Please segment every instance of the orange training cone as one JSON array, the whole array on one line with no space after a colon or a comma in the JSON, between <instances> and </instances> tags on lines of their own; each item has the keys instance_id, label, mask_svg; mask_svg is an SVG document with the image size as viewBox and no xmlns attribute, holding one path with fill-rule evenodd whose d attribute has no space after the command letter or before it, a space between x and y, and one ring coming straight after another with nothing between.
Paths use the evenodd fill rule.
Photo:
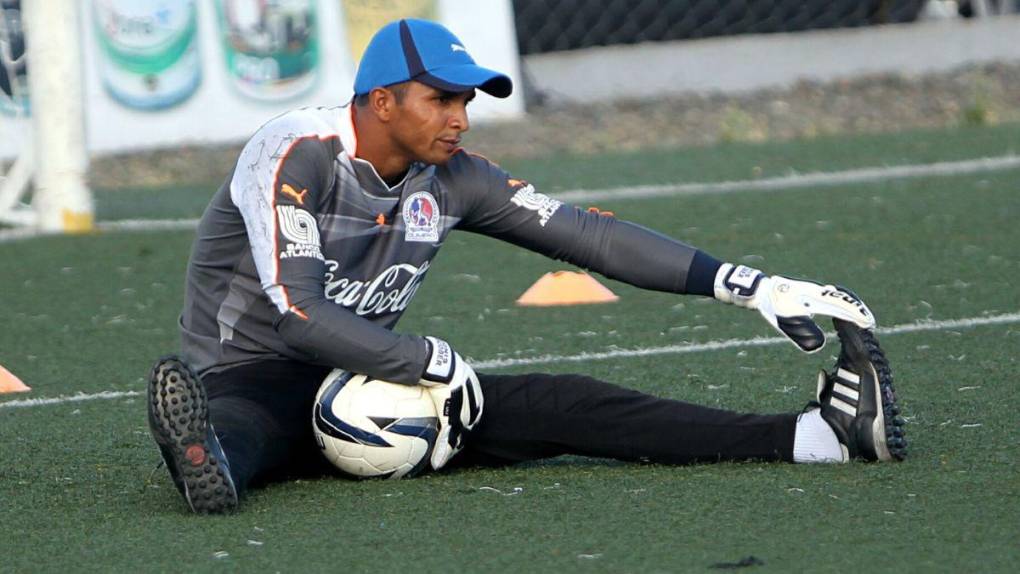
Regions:
<instances>
[{"instance_id":1,"label":"orange training cone","mask_svg":"<svg viewBox=\"0 0 1020 574\"><path fill-rule=\"evenodd\" d=\"M0 366L0 394L4 393L21 392L26 392L32 390L28 386L2 366Z\"/></svg>"},{"instance_id":2,"label":"orange training cone","mask_svg":"<svg viewBox=\"0 0 1020 574\"><path fill-rule=\"evenodd\" d=\"M545 274L520 296L516 303L523 306L553 306L615 302L620 298L588 274L582 272L558 271Z\"/></svg>"}]
</instances>

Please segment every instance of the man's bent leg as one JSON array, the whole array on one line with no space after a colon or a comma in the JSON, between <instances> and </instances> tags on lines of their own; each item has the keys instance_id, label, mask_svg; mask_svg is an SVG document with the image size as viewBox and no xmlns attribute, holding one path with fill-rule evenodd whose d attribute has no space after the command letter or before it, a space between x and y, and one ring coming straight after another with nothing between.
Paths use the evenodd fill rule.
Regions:
<instances>
[{"instance_id":1,"label":"man's bent leg","mask_svg":"<svg viewBox=\"0 0 1020 574\"><path fill-rule=\"evenodd\" d=\"M316 391L330 369L288 361L262 361L207 375L200 380L179 358L167 358L157 363L150 380L149 401L150 427L176 486L193 511L219 513L236 508L239 496L251 482L265 477L275 471L302 471L322 463L311 429L311 413Z\"/></svg>"},{"instance_id":2,"label":"man's bent leg","mask_svg":"<svg viewBox=\"0 0 1020 574\"><path fill-rule=\"evenodd\" d=\"M270 411L256 402L237 397L225 396L210 401L210 419L222 447L230 463L231 473L239 495L246 491L249 485L256 476L270 469L278 467L286 462L288 455L286 440L281 440L283 434Z\"/></svg>"},{"instance_id":3,"label":"man's bent leg","mask_svg":"<svg viewBox=\"0 0 1020 574\"><path fill-rule=\"evenodd\" d=\"M249 485L277 472L300 471L324 462L315 443L311 420L315 394L330 369L291 361L273 360L244 365L202 377L209 396L209 416L227 458L239 493L245 491Z\"/></svg>"},{"instance_id":4,"label":"man's bent leg","mask_svg":"<svg viewBox=\"0 0 1020 574\"><path fill-rule=\"evenodd\" d=\"M579 375L486 375L478 373L485 400L485 410L481 421L471 433L464 454L464 462L514 462L570 454L675 464L740 460L792 461L796 414L770 415L744 414L656 397Z\"/></svg>"},{"instance_id":5,"label":"man's bent leg","mask_svg":"<svg viewBox=\"0 0 1020 574\"><path fill-rule=\"evenodd\" d=\"M150 431L176 487L193 511L199 513L220 513L233 510L237 506L238 498L225 454L209 421L209 402L202 383L190 367L178 358L173 356L160 359L150 373L147 395L147 408Z\"/></svg>"}]
</instances>

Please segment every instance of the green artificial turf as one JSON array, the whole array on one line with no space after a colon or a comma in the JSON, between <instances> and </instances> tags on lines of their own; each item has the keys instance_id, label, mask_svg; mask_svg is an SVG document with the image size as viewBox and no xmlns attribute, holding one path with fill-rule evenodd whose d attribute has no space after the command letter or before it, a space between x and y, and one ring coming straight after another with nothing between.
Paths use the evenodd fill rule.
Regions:
<instances>
[{"instance_id":1,"label":"green artificial turf","mask_svg":"<svg viewBox=\"0 0 1020 574\"><path fill-rule=\"evenodd\" d=\"M868 301L883 328L929 324L930 330L878 333L893 366L912 450L904 464L804 465L749 463L668 467L569 457L500 469L470 469L408 480L355 482L331 477L276 484L253 491L235 516L190 516L163 469L151 474L159 459L145 423L144 378L154 358L173 349L191 232L112 233L0 243L0 362L34 388L30 394L0 396L0 572L73 571L203 571L640 572L703 571L752 556L765 563L751 571L1013 571L1020 558L1020 427L1018 423L1020 318L992 325L951 327L932 322L1014 315L1020 312L1020 169L972 175L932 177L837 187L600 202L600 207L729 259L777 272L847 284ZM580 372L659 395L738 410L796 412L812 397L816 370L831 366L835 346L808 357L787 344L572 361L577 352L613 352L775 336L755 313L695 298L647 292L604 279L621 301L607 305L544 309L515 307L513 300L544 272L570 267L482 237L456 233L450 238L398 330L441 336L477 363L551 355L562 357L502 368L501 372ZM1020 143L1020 126L902 134L540 161L508 166L550 190L635 184L744 179L759 165L763 176L1002 155ZM215 184L205 189L98 193L100 217L197 217ZM10 401L107 392L120 394L78 402L12 407Z\"/></svg>"}]
</instances>

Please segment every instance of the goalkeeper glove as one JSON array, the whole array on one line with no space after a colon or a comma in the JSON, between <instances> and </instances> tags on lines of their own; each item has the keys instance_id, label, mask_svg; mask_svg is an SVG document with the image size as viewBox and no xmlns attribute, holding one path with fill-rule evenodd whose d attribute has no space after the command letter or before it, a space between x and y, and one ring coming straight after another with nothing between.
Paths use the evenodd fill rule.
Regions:
<instances>
[{"instance_id":1,"label":"goalkeeper glove","mask_svg":"<svg viewBox=\"0 0 1020 574\"><path fill-rule=\"evenodd\" d=\"M822 330L810 317L815 314L826 315L853 323L864 329L869 329L875 326L874 316L866 305L849 289L832 285L823 285L812 281L796 280L778 276L768 276L759 270L741 265L735 267L728 263L722 265L715 277L714 294L717 300L756 310L775 328L803 351L809 353L819 350L824 346L825 336Z\"/></svg>"},{"instance_id":2,"label":"goalkeeper glove","mask_svg":"<svg viewBox=\"0 0 1020 574\"><path fill-rule=\"evenodd\" d=\"M430 462L433 469L439 470L456 454L463 448L464 435L474 427L480 419L483 408L483 398L481 388L477 377L471 366L454 351L446 341L433 337L425 337L429 351L426 367L419 384L426 387L435 405L439 421L439 434L432 452Z\"/></svg>"}]
</instances>

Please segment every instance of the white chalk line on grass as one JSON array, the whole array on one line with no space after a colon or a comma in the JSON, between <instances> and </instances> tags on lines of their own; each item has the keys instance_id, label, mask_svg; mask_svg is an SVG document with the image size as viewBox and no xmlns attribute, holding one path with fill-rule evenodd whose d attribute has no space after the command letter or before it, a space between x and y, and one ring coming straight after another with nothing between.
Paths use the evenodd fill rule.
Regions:
<instances>
[{"instance_id":1,"label":"white chalk line on grass","mask_svg":"<svg viewBox=\"0 0 1020 574\"><path fill-rule=\"evenodd\" d=\"M143 393L136 391L104 391L98 393L90 394L80 393L73 395L66 395L50 398L34 398L9 401L0 403L0 409L7 408L18 408L42 406L97 400L106 400L139 396Z\"/></svg>"},{"instance_id":2,"label":"white chalk line on grass","mask_svg":"<svg viewBox=\"0 0 1020 574\"><path fill-rule=\"evenodd\" d=\"M642 199L675 196L724 194L745 191L773 191L878 182L897 179L938 176L954 176L1005 170L1020 167L1020 156L1009 154L1002 156L964 160L894 166L882 166L827 172L793 173L783 176L758 179L678 184L629 186L605 189L576 189L550 195L557 199L569 202ZM99 231L106 232L139 232L195 229L198 219L126 219L96 223ZM0 243L51 234L28 228L0 230Z\"/></svg>"},{"instance_id":3,"label":"white chalk line on grass","mask_svg":"<svg viewBox=\"0 0 1020 574\"><path fill-rule=\"evenodd\" d=\"M780 337L762 338L734 339L708 342L633 349L625 349L569 355L545 355L527 358L494 359L472 362L472 366L479 370L545 364L583 362L618 358L629 358L655 355L696 353L730 349L789 344L787 339ZM907 333L939 331L1002 324L1020 323L1020 312L980 317L938 321L928 320L877 329L879 335L893 335ZM33 407L96 400L116 399L139 396L141 391L105 391L99 393L16 400L0 402L0 409ZM836 337L835 333L827 333L827 337Z\"/></svg>"},{"instance_id":4,"label":"white chalk line on grass","mask_svg":"<svg viewBox=\"0 0 1020 574\"><path fill-rule=\"evenodd\" d=\"M812 187L827 187L841 185L868 183L898 179L939 176L953 176L1003 170L1020 167L1020 156L1010 154L1005 156L909 165L869 167L830 172L793 173L789 175L751 180L634 186L596 190L578 189L556 194L556 198L567 202L586 201L601 201L613 199L638 199L688 195L711 195L747 191L774 191Z\"/></svg>"},{"instance_id":5,"label":"white chalk line on grass","mask_svg":"<svg viewBox=\"0 0 1020 574\"><path fill-rule=\"evenodd\" d=\"M199 219L126 219L122 220L96 222L96 229L100 232L107 233L130 232L144 232L190 230L196 229ZM0 243L11 242L24 239L51 236L59 236L64 234L54 231L45 231L27 227L0 230Z\"/></svg>"},{"instance_id":6,"label":"white chalk line on grass","mask_svg":"<svg viewBox=\"0 0 1020 574\"><path fill-rule=\"evenodd\" d=\"M97 227L100 231L107 232L130 231L164 231L187 230L194 229L198 223L199 219L171 219L159 220L137 219L127 219L123 220L98 222Z\"/></svg>"},{"instance_id":7,"label":"white chalk line on grass","mask_svg":"<svg viewBox=\"0 0 1020 574\"><path fill-rule=\"evenodd\" d=\"M571 355L546 355L535 357L498 359L476 362L472 362L472 366L480 370L486 369L558 363L569 363L620 358L627 358L668 354L685 354L739 348L757 347L784 344L793 344L783 337L759 337L748 339L739 339L632 349L621 349L602 352L582 353ZM989 325L1015 323L1020 322L1020 312L985 317L938 321L923 321L877 329L878 335L892 335L904 333L945 330ZM829 332L826 337L831 338L836 336L834 332Z\"/></svg>"}]
</instances>

